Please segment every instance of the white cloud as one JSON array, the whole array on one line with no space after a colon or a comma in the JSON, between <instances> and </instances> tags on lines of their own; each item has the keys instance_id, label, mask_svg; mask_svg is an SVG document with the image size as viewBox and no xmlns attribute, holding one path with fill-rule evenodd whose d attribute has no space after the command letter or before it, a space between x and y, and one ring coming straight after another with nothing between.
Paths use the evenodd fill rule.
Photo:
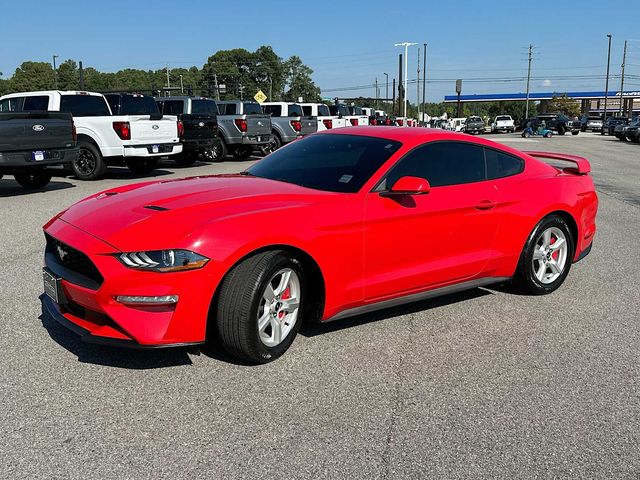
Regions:
<instances>
[{"instance_id":1,"label":"white cloud","mask_svg":"<svg viewBox=\"0 0 640 480\"><path fill-rule=\"evenodd\" d=\"M551 86L552 82L550 81L552 80L546 79L542 82L542 86L547 87Z\"/></svg>"}]
</instances>

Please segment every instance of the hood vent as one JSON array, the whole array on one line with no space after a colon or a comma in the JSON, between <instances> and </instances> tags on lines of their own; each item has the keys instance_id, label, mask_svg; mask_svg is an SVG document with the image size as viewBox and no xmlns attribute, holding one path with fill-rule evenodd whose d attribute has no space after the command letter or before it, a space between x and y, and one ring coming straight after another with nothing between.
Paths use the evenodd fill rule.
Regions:
<instances>
[{"instance_id":1,"label":"hood vent","mask_svg":"<svg viewBox=\"0 0 640 480\"><path fill-rule=\"evenodd\" d=\"M161 211L166 211L170 209L164 207L153 205L148 205L144 206L144 208L152 210Z\"/></svg>"}]
</instances>

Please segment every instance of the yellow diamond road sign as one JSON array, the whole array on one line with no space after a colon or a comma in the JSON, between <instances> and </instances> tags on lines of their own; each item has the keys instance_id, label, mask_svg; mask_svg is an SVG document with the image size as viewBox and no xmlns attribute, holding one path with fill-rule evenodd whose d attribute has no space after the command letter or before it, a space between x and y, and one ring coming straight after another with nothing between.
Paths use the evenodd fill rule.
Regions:
<instances>
[{"instance_id":1,"label":"yellow diamond road sign","mask_svg":"<svg viewBox=\"0 0 640 480\"><path fill-rule=\"evenodd\" d=\"M259 89L254 98L258 103L263 103L267 98L267 96L260 90Z\"/></svg>"}]
</instances>

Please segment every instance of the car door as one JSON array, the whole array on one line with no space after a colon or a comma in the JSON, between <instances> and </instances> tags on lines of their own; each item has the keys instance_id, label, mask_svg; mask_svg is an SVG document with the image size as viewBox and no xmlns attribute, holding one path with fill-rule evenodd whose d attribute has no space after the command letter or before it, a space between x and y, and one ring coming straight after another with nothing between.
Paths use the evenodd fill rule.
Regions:
<instances>
[{"instance_id":1,"label":"car door","mask_svg":"<svg viewBox=\"0 0 640 480\"><path fill-rule=\"evenodd\" d=\"M471 143L446 141L426 144L411 151L392 167L378 187L368 194L365 211L365 296L368 301L471 279L481 273L491 257L497 229L497 219L493 214L497 193L495 187L487 181L483 147ZM427 179L432 187L426 195L382 197L379 192L391 187L396 180L404 176L414 176Z\"/></svg>"}]
</instances>

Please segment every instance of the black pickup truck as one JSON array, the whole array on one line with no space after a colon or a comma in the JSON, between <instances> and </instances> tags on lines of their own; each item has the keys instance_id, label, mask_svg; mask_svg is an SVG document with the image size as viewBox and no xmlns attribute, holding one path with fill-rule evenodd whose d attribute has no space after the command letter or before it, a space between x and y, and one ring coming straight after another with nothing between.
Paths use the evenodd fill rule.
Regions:
<instances>
[{"instance_id":1,"label":"black pickup truck","mask_svg":"<svg viewBox=\"0 0 640 480\"><path fill-rule=\"evenodd\" d=\"M25 188L31 189L42 188L50 182L52 176L51 172L47 167L58 165L70 166L78 157L77 139L76 130L70 113L33 111L29 112L18 112L0 113L0 179L5 174L13 175L16 181Z\"/></svg>"},{"instance_id":2,"label":"black pickup truck","mask_svg":"<svg viewBox=\"0 0 640 480\"><path fill-rule=\"evenodd\" d=\"M181 141L183 145L183 152L175 159L179 164L187 166L195 163L200 155L207 160L222 160L223 154L221 146L221 141L218 135L218 127L217 116L219 112L215 101L206 97L172 96L170 97L157 97L155 100L161 113L165 115L175 115L182 122L183 130Z\"/></svg>"},{"instance_id":3,"label":"black pickup truck","mask_svg":"<svg viewBox=\"0 0 640 480\"><path fill-rule=\"evenodd\" d=\"M560 135L565 135L565 133L569 132L573 135L579 135L581 128L581 122L576 119L572 119L561 113L557 113L553 114L541 114L536 117L539 123L544 122L546 128L555 131Z\"/></svg>"}]
</instances>

